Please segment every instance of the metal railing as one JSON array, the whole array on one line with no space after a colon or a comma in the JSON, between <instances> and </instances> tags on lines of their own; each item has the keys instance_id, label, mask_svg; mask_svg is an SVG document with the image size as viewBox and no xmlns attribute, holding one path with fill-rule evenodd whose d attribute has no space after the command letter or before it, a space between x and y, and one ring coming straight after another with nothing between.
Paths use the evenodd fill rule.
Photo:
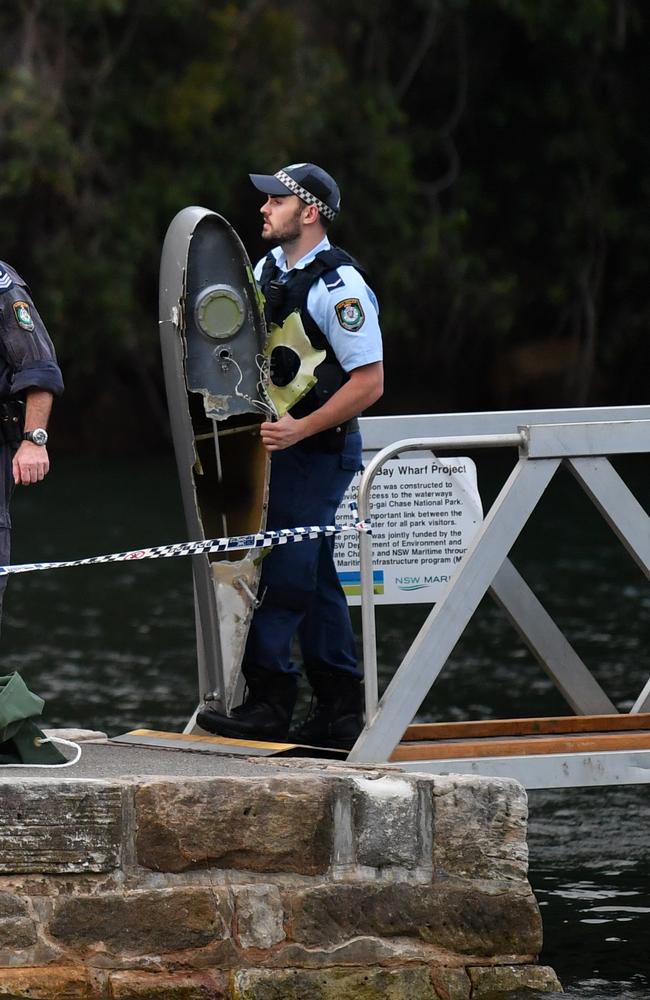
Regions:
<instances>
[{"instance_id":1,"label":"metal railing","mask_svg":"<svg viewBox=\"0 0 650 1000\"><path fill-rule=\"evenodd\" d=\"M444 665L485 592L491 592L572 707L579 714L609 713L618 711L507 558L510 549L560 465L566 465L645 574L650 578L650 518L606 458L613 454L650 453L650 407L617 408L372 418L362 421L365 445L382 449L369 462L361 478L358 501L360 519L368 520L371 485L378 471L387 460L405 451L519 447L519 460L485 518L480 529L379 701L378 697L375 612L372 579L372 535L360 536L362 616L367 725L348 758L356 762L387 761ZM632 712L645 711L650 705L650 681L636 700ZM416 433L406 438L395 432L402 428ZM488 433L465 433L478 425Z\"/></svg>"},{"instance_id":2,"label":"metal railing","mask_svg":"<svg viewBox=\"0 0 650 1000\"><path fill-rule=\"evenodd\" d=\"M523 441L522 432L511 434L501 434L470 436L423 438L409 438L398 441L378 452L368 464L361 478L358 493L358 509L361 522L370 520L370 492L376 475L387 461L405 451L428 450L446 450L509 447L519 447ZM366 719L372 719L376 715L378 700L377 657L372 558L372 535L362 531L359 541L362 633Z\"/></svg>"}]
</instances>

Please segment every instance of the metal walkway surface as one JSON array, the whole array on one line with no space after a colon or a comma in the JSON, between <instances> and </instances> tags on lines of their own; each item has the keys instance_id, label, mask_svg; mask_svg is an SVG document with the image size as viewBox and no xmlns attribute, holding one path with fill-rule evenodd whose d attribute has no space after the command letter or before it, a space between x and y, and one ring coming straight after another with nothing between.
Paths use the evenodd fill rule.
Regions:
<instances>
[{"instance_id":1,"label":"metal walkway surface","mask_svg":"<svg viewBox=\"0 0 650 1000\"><path fill-rule=\"evenodd\" d=\"M650 713L636 714L617 714L513 719L410 725L386 762L379 762L377 766L434 774L464 773L515 778L528 788L621 784L650 781ZM231 767L237 767L236 761L253 763L253 759L326 759L346 762L347 755L344 751L302 746L294 744L229 739L224 737L154 731L142 729L106 741L113 747L130 747L137 752L173 750L231 760Z\"/></svg>"},{"instance_id":2,"label":"metal walkway surface","mask_svg":"<svg viewBox=\"0 0 650 1000\"><path fill-rule=\"evenodd\" d=\"M650 781L650 713L636 714L616 713L607 715L531 718L410 725L387 761L375 766L433 774L463 773L514 778L530 789L538 788L639 783ZM140 729L104 741L103 768L120 749L133 751L133 758L122 757L122 764L140 762L143 754L159 752L157 767L163 767L175 757L164 756L164 751L177 751L178 758L190 761L188 773L210 773L210 764L204 763L198 768L198 758L218 760L217 773L237 772L241 766L254 766L254 761L304 759L346 762L347 754L343 751L281 743L230 739L223 737Z\"/></svg>"}]
</instances>

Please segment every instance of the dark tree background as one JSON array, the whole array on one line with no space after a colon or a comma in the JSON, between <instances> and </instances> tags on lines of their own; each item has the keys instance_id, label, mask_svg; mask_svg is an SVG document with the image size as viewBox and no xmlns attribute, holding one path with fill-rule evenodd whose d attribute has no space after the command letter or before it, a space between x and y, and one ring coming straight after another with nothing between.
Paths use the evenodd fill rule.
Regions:
<instances>
[{"instance_id":1,"label":"dark tree background","mask_svg":"<svg viewBox=\"0 0 650 1000\"><path fill-rule=\"evenodd\" d=\"M330 0L4 0L0 12L0 253L25 275L55 340L68 387L55 416L60 443L75 448L100 420L109 447L140 446L166 443L167 423L157 332L157 277L162 240L172 215L189 204L202 204L228 217L255 259L264 251L259 236L259 197L247 180L248 171L269 172L296 160L315 160L335 175L343 191L343 212L331 236L363 261L380 298L388 373L386 395L374 412L421 412L647 402L646 344L650 315L646 262L650 255L648 121L650 14L640 0Z\"/></svg>"}]
</instances>

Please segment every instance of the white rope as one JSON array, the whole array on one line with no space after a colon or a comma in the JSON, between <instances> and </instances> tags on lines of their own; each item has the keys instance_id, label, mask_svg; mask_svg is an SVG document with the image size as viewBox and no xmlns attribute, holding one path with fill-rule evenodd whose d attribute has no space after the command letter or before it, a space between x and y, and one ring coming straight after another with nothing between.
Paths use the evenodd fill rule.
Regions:
<instances>
[{"instance_id":1,"label":"white rope","mask_svg":"<svg viewBox=\"0 0 650 1000\"><path fill-rule=\"evenodd\" d=\"M41 764L35 763L0 763L0 767L25 768L62 768L69 767L77 763L81 756L81 749L80 745L71 741L58 737L48 737L36 738L34 741L37 746L47 743L58 743L76 750L76 755L73 759L60 763Z\"/></svg>"},{"instance_id":2,"label":"white rope","mask_svg":"<svg viewBox=\"0 0 650 1000\"><path fill-rule=\"evenodd\" d=\"M73 560L53 562L40 562L0 566L0 576L5 575L114 562L164 558L220 552L246 551L258 548L265 548L340 534L351 531L371 533L370 522L359 522L356 507L351 504L353 516L355 520L353 524L343 525L306 526L260 532L248 535L224 537L199 541L177 543Z\"/></svg>"}]
</instances>

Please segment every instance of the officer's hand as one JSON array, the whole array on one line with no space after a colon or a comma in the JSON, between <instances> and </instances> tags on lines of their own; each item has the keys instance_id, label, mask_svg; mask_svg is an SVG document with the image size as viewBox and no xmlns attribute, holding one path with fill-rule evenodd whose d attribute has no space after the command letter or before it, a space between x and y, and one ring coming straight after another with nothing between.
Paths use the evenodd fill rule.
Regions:
<instances>
[{"instance_id":1,"label":"officer's hand","mask_svg":"<svg viewBox=\"0 0 650 1000\"><path fill-rule=\"evenodd\" d=\"M12 465L14 480L17 485L29 485L43 480L49 469L49 458L45 447L29 441L23 441L14 456Z\"/></svg>"},{"instance_id":2,"label":"officer's hand","mask_svg":"<svg viewBox=\"0 0 650 1000\"><path fill-rule=\"evenodd\" d=\"M302 422L297 420L288 413L275 422L262 422L260 432L263 444L268 452L285 449L301 440L306 435L302 431Z\"/></svg>"}]
</instances>

